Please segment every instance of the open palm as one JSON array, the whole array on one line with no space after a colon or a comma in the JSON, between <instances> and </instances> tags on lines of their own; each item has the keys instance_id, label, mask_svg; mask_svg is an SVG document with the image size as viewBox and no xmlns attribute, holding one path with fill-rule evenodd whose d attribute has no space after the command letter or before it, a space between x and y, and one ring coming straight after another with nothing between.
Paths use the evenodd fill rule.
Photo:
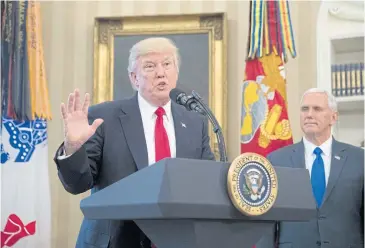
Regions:
<instances>
[{"instance_id":1,"label":"open palm","mask_svg":"<svg viewBox=\"0 0 365 248\"><path fill-rule=\"evenodd\" d=\"M66 154L71 154L78 150L95 132L98 127L102 124L103 120L101 119L96 119L90 126L88 120L88 110L90 103L90 98L89 94L85 94L85 98L83 104L81 104L79 90L75 88L75 91L69 95L67 110L64 103L61 104L61 111L63 119L64 124L65 142L64 141L65 146Z\"/></svg>"}]
</instances>

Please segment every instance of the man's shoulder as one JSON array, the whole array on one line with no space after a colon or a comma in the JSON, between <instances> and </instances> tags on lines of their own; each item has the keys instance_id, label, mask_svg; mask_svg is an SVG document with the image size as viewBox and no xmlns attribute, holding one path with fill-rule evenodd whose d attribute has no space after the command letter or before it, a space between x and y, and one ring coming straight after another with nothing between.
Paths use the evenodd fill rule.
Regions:
<instances>
[{"instance_id":1,"label":"man's shoulder","mask_svg":"<svg viewBox=\"0 0 365 248\"><path fill-rule=\"evenodd\" d=\"M365 158L364 154L365 150L360 147L346 143L337 141L335 141L337 146L336 151L339 152L343 151L346 153L347 157L346 163L353 168L358 168L359 172L361 170L363 175L364 166L364 162Z\"/></svg>"},{"instance_id":2,"label":"man's shoulder","mask_svg":"<svg viewBox=\"0 0 365 248\"><path fill-rule=\"evenodd\" d=\"M340 147L345 149L352 155L360 157L364 157L364 152L365 152L363 148L347 143L338 141L335 142L337 142L337 146L341 146Z\"/></svg>"},{"instance_id":3,"label":"man's shoulder","mask_svg":"<svg viewBox=\"0 0 365 248\"><path fill-rule=\"evenodd\" d=\"M201 122L202 121L207 121L207 117L199 113L193 111L189 111L185 109L187 115L192 119L193 119L197 120Z\"/></svg>"},{"instance_id":4,"label":"man's shoulder","mask_svg":"<svg viewBox=\"0 0 365 248\"><path fill-rule=\"evenodd\" d=\"M300 142L296 143L279 148L275 150L268 154L269 157L273 157L282 156L283 154L287 154L292 152L294 150L300 145Z\"/></svg>"},{"instance_id":5,"label":"man's shoulder","mask_svg":"<svg viewBox=\"0 0 365 248\"><path fill-rule=\"evenodd\" d=\"M192 121L199 122L206 122L208 121L207 117L203 116L203 115L196 112L195 111L191 111L187 110L184 106L177 104L173 102L171 103L175 105L174 106L175 110L179 111L184 117L185 118L187 118Z\"/></svg>"},{"instance_id":6,"label":"man's shoulder","mask_svg":"<svg viewBox=\"0 0 365 248\"><path fill-rule=\"evenodd\" d=\"M301 144L300 142L289 145L285 146L284 146L273 151L266 156L266 157L271 163L276 164L280 164L280 166L288 167L291 166L291 159L290 159L294 153L295 150L298 150Z\"/></svg>"},{"instance_id":7,"label":"man's shoulder","mask_svg":"<svg viewBox=\"0 0 365 248\"><path fill-rule=\"evenodd\" d=\"M119 100L106 101L104 102L95 104L89 107L88 114L95 118L104 118L116 116L122 110L123 106L130 102L133 98L125 98L127 99Z\"/></svg>"},{"instance_id":8,"label":"man's shoulder","mask_svg":"<svg viewBox=\"0 0 365 248\"><path fill-rule=\"evenodd\" d=\"M119 100L117 101L107 101L100 103L95 104L91 106L90 106L88 111L90 115L95 116L104 116L110 114L111 114L118 109L118 106L121 106L121 101Z\"/></svg>"}]
</instances>

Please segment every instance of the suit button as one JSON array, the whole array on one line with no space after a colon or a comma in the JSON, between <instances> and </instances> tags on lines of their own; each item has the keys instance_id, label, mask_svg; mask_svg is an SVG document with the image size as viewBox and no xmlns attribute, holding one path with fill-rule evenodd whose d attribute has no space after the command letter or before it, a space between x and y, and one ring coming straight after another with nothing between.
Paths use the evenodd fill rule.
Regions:
<instances>
[{"instance_id":1,"label":"suit button","mask_svg":"<svg viewBox=\"0 0 365 248\"><path fill-rule=\"evenodd\" d=\"M326 219L326 217L322 215L320 216L319 217L320 220Z\"/></svg>"},{"instance_id":2,"label":"suit button","mask_svg":"<svg viewBox=\"0 0 365 248\"><path fill-rule=\"evenodd\" d=\"M321 242L319 241L316 242L317 246L321 246Z\"/></svg>"}]
</instances>

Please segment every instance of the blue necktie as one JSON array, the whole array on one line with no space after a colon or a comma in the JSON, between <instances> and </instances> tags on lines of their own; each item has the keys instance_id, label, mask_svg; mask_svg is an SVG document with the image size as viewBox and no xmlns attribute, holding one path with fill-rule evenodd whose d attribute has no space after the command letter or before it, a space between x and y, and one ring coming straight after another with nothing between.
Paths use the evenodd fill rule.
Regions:
<instances>
[{"instance_id":1,"label":"blue necktie","mask_svg":"<svg viewBox=\"0 0 365 248\"><path fill-rule=\"evenodd\" d=\"M318 147L316 148L315 148L313 153L316 155L316 159L314 161L312 166L311 177L311 181L312 185L313 193L317 202L317 205L319 208L322 202L325 191L326 186L325 177L324 163L322 158L321 156L322 150Z\"/></svg>"}]
</instances>

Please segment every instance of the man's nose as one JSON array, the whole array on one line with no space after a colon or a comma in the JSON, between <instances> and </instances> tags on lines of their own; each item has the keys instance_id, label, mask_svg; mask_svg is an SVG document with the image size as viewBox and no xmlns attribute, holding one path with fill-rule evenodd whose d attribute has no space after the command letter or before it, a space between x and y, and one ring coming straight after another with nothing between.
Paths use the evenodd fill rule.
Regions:
<instances>
[{"instance_id":1,"label":"man's nose","mask_svg":"<svg viewBox=\"0 0 365 248\"><path fill-rule=\"evenodd\" d=\"M164 77L165 75L165 71L162 65L160 63L158 66L157 64L156 71L157 77Z\"/></svg>"},{"instance_id":2,"label":"man's nose","mask_svg":"<svg viewBox=\"0 0 365 248\"><path fill-rule=\"evenodd\" d=\"M309 108L307 112L307 117L312 117L313 115L313 109L311 108Z\"/></svg>"}]
</instances>

